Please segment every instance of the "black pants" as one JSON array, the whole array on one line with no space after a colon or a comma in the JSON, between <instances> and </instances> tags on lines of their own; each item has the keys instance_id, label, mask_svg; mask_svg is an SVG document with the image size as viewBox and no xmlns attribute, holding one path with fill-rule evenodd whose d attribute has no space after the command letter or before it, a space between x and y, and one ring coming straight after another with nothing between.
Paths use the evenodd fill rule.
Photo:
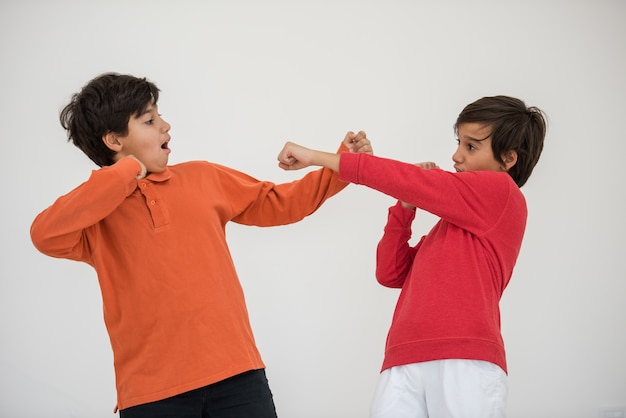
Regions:
<instances>
[{"instance_id":1,"label":"black pants","mask_svg":"<svg viewBox=\"0 0 626 418\"><path fill-rule=\"evenodd\" d=\"M120 410L120 418L273 418L277 417L271 391L264 370L260 369L246 372L205 387L194 390L169 398Z\"/></svg>"}]
</instances>

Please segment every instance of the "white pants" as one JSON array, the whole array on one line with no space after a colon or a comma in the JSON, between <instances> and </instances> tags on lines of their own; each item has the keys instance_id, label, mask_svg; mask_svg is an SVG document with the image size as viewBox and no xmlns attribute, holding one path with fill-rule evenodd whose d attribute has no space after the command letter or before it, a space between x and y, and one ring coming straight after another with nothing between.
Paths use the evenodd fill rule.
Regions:
<instances>
[{"instance_id":1,"label":"white pants","mask_svg":"<svg viewBox=\"0 0 626 418\"><path fill-rule=\"evenodd\" d=\"M381 373L370 411L370 418L505 418L507 390L507 375L498 365L483 361L450 359L417 363L393 367L385 370Z\"/></svg>"}]
</instances>

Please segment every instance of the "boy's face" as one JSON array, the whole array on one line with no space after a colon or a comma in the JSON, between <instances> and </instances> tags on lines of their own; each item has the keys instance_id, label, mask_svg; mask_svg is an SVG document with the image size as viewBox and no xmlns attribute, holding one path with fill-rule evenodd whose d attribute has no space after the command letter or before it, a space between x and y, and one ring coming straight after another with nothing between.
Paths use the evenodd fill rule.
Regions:
<instances>
[{"instance_id":1,"label":"boy's face","mask_svg":"<svg viewBox=\"0 0 626 418\"><path fill-rule=\"evenodd\" d=\"M502 158L506 161L504 165L496 160L493 153L491 141L491 126L473 122L469 122L458 125L458 147L452 158L454 162L454 167L457 172L468 171L480 171L484 170L497 171L506 171L515 164L516 160L509 162L506 158Z\"/></svg>"},{"instance_id":2,"label":"boy's face","mask_svg":"<svg viewBox=\"0 0 626 418\"><path fill-rule=\"evenodd\" d=\"M157 106L153 104L149 105L144 113L138 116L134 115L130 117L128 124L128 133L125 137L117 136L116 139L119 144L119 150L117 150L116 161L124 157L131 155L140 160L146 167L147 173L157 173L165 170L168 162L168 158L171 151L168 146L170 138L169 131L171 127L165 120L160 117Z\"/></svg>"}]
</instances>

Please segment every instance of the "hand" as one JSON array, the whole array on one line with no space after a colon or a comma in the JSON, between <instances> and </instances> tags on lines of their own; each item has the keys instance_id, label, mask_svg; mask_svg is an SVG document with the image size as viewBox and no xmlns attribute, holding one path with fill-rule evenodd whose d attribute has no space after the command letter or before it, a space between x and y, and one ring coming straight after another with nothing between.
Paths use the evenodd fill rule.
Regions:
<instances>
[{"instance_id":1,"label":"hand","mask_svg":"<svg viewBox=\"0 0 626 418\"><path fill-rule=\"evenodd\" d=\"M313 164L311 162L312 155L314 151L294 143L287 141L278 156L279 167L285 170L296 170L308 167Z\"/></svg>"},{"instance_id":2,"label":"hand","mask_svg":"<svg viewBox=\"0 0 626 418\"><path fill-rule=\"evenodd\" d=\"M287 142L281 151L278 156L279 163L279 167L285 170L296 170L311 166L322 166L338 172L339 168L340 155L338 154L325 152L309 149L291 142Z\"/></svg>"},{"instance_id":3,"label":"hand","mask_svg":"<svg viewBox=\"0 0 626 418\"><path fill-rule=\"evenodd\" d=\"M432 162L423 162L419 163L415 163L415 165L420 167L424 169L426 169L439 168L439 167L436 163Z\"/></svg>"},{"instance_id":4,"label":"hand","mask_svg":"<svg viewBox=\"0 0 626 418\"><path fill-rule=\"evenodd\" d=\"M339 171L339 165L340 155L310 149L288 141L278 155L279 167L285 170L296 170L312 166L320 166L329 168L335 171ZM344 138L343 143L352 152L363 152L371 154L373 153L370 141L366 136L365 132L361 131L358 133L348 132Z\"/></svg>"},{"instance_id":5,"label":"hand","mask_svg":"<svg viewBox=\"0 0 626 418\"><path fill-rule=\"evenodd\" d=\"M344 145L352 152L356 153L361 152L367 153L373 156L373 151L370 140L366 137L366 133L364 131L360 131L356 134L350 131L346 135L343 141Z\"/></svg>"},{"instance_id":6,"label":"hand","mask_svg":"<svg viewBox=\"0 0 626 418\"><path fill-rule=\"evenodd\" d=\"M141 171L136 177L137 181L138 180L145 178L147 174L147 170L146 167L143 162L142 162L137 158L133 155L129 155L127 156L135 160L139 163L141 167Z\"/></svg>"},{"instance_id":7,"label":"hand","mask_svg":"<svg viewBox=\"0 0 626 418\"><path fill-rule=\"evenodd\" d=\"M436 163L432 162L422 162L420 163L415 163L415 165L424 169L426 169L439 168L439 167ZM405 202L401 202L401 204L404 208L415 209L416 209L416 207L410 204Z\"/></svg>"}]
</instances>

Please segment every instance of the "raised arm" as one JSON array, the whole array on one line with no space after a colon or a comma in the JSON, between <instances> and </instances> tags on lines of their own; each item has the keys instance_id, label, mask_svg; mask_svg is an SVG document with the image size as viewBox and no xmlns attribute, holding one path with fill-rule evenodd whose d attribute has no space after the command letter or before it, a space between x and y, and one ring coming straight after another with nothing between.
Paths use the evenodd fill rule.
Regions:
<instances>
[{"instance_id":1,"label":"raised arm","mask_svg":"<svg viewBox=\"0 0 626 418\"><path fill-rule=\"evenodd\" d=\"M297 170L312 166L318 166L325 167L337 172L339 171L339 164L340 156L339 154L313 150L288 141L278 155L279 167L285 170ZM365 132L361 131L356 134L352 132L348 132L343 142L351 152L364 152L369 154L373 153L370 141L366 136Z\"/></svg>"},{"instance_id":2,"label":"raised arm","mask_svg":"<svg viewBox=\"0 0 626 418\"><path fill-rule=\"evenodd\" d=\"M113 165L93 171L88 180L67 194L58 198L55 202L36 217L31 227L31 238L36 248L44 254L54 257L68 258L80 261L89 261L89 247L84 237L83 230L94 225L108 215L130 195L137 186L137 179L146 175L142 164L132 157L122 159Z\"/></svg>"},{"instance_id":3,"label":"raised arm","mask_svg":"<svg viewBox=\"0 0 626 418\"><path fill-rule=\"evenodd\" d=\"M384 233L377 246L376 257L376 278L379 283L384 286L394 288L401 288L405 281L412 266L415 255L419 246L411 247L409 244L412 234L411 225L415 217L415 211L398 201L394 206L389 209L387 223L384 228Z\"/></svg>"},{"instance_id":4,"label":"raised arm","mask_svg":"<svg viewBox=\"0 0 626 418\"><path fill-rule=\"evenodd\" d=\"M412 248L408 243L412 236L411 225L415 217L415 211L416 207L406 202L398 201L393 207L389 208L387 223L385 226L383 236L377 245L376 260L376 278L381 285L394 288L401 288L403 285L413 264L413 260L422 242ZM422 162L415 165L425 169L439 168L435 162Z\"/></svg>"}]
</instances>

